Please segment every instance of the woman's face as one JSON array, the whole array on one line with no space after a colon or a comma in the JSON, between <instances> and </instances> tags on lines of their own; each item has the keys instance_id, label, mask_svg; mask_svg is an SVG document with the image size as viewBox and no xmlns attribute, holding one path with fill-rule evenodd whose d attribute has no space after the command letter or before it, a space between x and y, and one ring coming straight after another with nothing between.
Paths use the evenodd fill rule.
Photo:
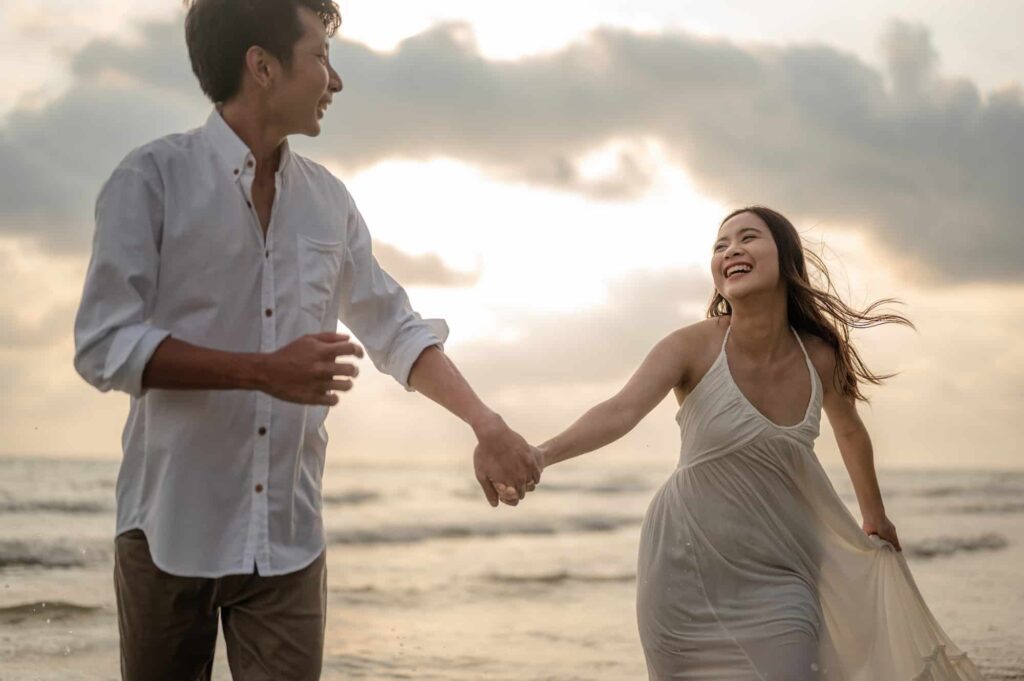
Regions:
<instances>
[{"instance_id":1,"label":"woman's face","mask_svg":"<svg viewBox=\"0 0 1024 681\"><path fill-rule=\"evenodd\" d=\"M773 290L779 283L778 250L768 227L756 213L745 212L733 216L722 225L713 248L711 267L714 283L717 290L730 304L753 293Z\"/></svg>"}]
</instances>

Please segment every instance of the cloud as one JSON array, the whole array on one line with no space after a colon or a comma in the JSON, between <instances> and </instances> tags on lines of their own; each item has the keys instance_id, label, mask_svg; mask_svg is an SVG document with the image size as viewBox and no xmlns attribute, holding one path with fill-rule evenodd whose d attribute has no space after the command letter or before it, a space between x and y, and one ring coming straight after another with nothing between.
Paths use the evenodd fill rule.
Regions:
<instances>
[{"instance_id":1,"label":"cloud","mask_svg":"<svg viewBox=\"0 0 1024 681\"><path fill-rule=\"evenodd\" d=\"M656 343L673 330L702 319L715 287L707 272L688 269L652 272L638 271L610 283L607 300L600 306L573 311L543 314L528 310L510 309L498 310L498 323L509 332L512 340L483 339L460 346L457 352L460 364L478 379L485 390L550 388L602 385L627 378Z\"/></svg>"},{"instance_id":2,"label":"cloud","mask_svg":"<svg viewBox=\"0 0 1024 681\"><path fill-rule=\"evenodd\" d=\"M894 21L882 37L883 71L825 45L749 46L677 32L644 33L605 27L558 51L509 62L482 57L466 24L442 24L406 40L389 53L348 41L336 40L333 57L346 83L320 140L296 142L350 173L387 158L457 157L502 178L582 193L596 199L627 199L645 192L658 172L645 148L653 141L689 173L701 192L730 205L757 201L776 206L796 219L863 228L916 271L952 282L1020 280L1024 233L1015 227L1024 203L1018 188L1024 156L1024 96L1019 85L984 94L969 80L943 79L926 28ZM0 198L4 199L0 230L45 240L50 248L84 249L90 232L91 201L111 168L126 151L154 137L199 124L207 108L190 73L179 22L144 25L139 44L94 41L75 54L72 65L76 83L62 96L40 110L14 112L0 133ZM615 164L599 177L584 172L586 155L623 141Z\"/></svg>"},{"instance_id":3,"label":"cloud","mask_svg":"<svg viewBox=\"0 0 1024 681\"><path fill-rule=\"evenodd\" d=\"M1024 235L1014 227L1024 204L1017 187L1024 157L1024 100L1019 86L983 96L970 81L939 78L936 55L924 27L893 21L881 42L887 70L882 72L846 54L822 45L746 46L679 33L643 34L607 27L560 51L515 61L489 61L480 56L466 25L443 25L402 42L393 53L376 53L361 45L340 42L335 59L349 90L338 99L343 124L328 128L324 137L339 164L355 169L387 157L456 156L480 165L500 176L586 193L596 198L632 196L642 191L653 175L628 159L600 183L579 183L579 160L589 152L617 139L656 140L689 172L701 191L729 203L766 202L798 218L865 227L890 250L950 281L1020 279Z\"/></svg>"},{"instance_id":4,"label":"cloud","mask_svg":"<svg viewBox=\"0 0 1024 681\"><path fill-rule=\"evenodd\" d=\"M386 271L405 286L427 285L434 286L471 286L477 282L480 275L479 269L475 272L462 272L451 269L437 255L432 253L416 256L408 254L389 244L375 242L373 249L375 256Z\"/></svg>"},{"instance_id":5,"label":"cloud","mask_svg":"<svg viewBox=\"0 0 1024 681\"><path fill-rule=\"evenodd\" d=\"M103 40L90 43L75 55L71 68L77 80L67 92L41 110L16 111L8 117L0 135L0 232L28 238L53 252L85 254L91 243L93 204L102 183L129 150L163 135L201 125L210 109L189 69L182 28L178 24L154 23L144 25L140 44L126 45ZM476 282L477 274L453 271L435 254L412 256L388 244L375 242L375 249L384 266L405 285L464 286ZM29 338L34 331L17 331L17 339Z\"/></svg>"}]
</instances>

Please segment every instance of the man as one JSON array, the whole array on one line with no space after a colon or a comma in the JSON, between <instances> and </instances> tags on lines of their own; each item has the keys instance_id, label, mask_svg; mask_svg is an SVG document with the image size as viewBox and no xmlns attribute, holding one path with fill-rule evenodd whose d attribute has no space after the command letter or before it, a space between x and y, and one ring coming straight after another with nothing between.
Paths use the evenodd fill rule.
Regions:
<instances>
[{"instance_id":1,"label":"man","mask_svg":"<svg viewBox=\"0 0 1024 681\"><path fill-rule=\"evenodd\" d=\"M339 317L363 343L377 368L450 410L472 427L479 441L474 458L477 479L492 507L499 503L495 485L514 487L513 505L540 480L536 452L477 397L441 348L448 331L443 321L420 319L403 291L374 261L368 230L344 185L319 165L290 151L288 134L319 135L321 117L343 84L329 61L329 41L341 20L331 0L192 0L186 20L186 38L194 73L215 108L203 127L157 140L127 154L97 198L93 253L75 326L76 370L99 390L119 389L132 395L117 486L115 569L123 679L210 679L220 612L234 679L319 679L322 658L326 597L325 547L321 513L321 482L326 444L325 415L358 374L355 365L336 358L362 355L362 348L334 331Z\"/></svg>"}]
</instances>

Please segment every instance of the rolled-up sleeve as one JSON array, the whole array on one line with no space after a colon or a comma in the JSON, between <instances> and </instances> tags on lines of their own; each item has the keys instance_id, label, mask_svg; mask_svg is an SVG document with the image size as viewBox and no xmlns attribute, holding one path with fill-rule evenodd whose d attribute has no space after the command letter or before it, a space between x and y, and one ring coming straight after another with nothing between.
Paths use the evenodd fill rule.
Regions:
<instances>
[{"instance_id":1,"label":"rolled-up sleeve","mask_svg":"<svg viewBox=\"0 0 1024 681\"><path fill-rule=\"evenodd\" d=\"M409 375L414 364L424 349L433 346L443 347L450 330L443 319L423 319L412 307L405 291L378 263L372 253L371 236L361 215L347 191L348 210L346 260L340 274L342 297L338 317L357 337L378 370L390 375L408 391L414 391L409 384Z\"/></svg>"},{"instance_id":2,"label":"rolled-up sleeve","mask_svg":"<svg viewBox=\"0 0 1024 681\"><path fill-rule=\"evenodd\" d=\"M75 368L86 381L101 391L119 390L138 398L146 393L142 386L142 377L146 364L158 346L170 333L149 323L155 304L163 207L158 177L151 177L126 159L105 183L97 199L95 212L96 226L90 263L87 271L82 298L75 321Z\"/></svg>"}]
</instances>

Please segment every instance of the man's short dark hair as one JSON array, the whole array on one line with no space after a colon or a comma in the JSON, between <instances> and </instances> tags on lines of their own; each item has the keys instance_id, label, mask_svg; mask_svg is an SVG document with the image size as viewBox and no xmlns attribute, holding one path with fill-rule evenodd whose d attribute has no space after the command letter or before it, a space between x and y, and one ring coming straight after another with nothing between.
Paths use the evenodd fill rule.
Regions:
<instances>
[{"instance_id":1,"label":"man's short dark hair","mask_svg":"<svg viewBox=\"0 0 1024 681\"><path fill-rule=\"evenodd\" d=\"M328 36L333 36L342 21L338 7L332 0L184 0L188 10L185 22L186 41L192 67L203 91L213 103L226 102L237 93L241 84L246 52L254 45L261 47L279 60L287 70L291 66L293 49L303 32L297 9L301 6L314 11L323 23Z\"/></svg>"}]
</instances>

